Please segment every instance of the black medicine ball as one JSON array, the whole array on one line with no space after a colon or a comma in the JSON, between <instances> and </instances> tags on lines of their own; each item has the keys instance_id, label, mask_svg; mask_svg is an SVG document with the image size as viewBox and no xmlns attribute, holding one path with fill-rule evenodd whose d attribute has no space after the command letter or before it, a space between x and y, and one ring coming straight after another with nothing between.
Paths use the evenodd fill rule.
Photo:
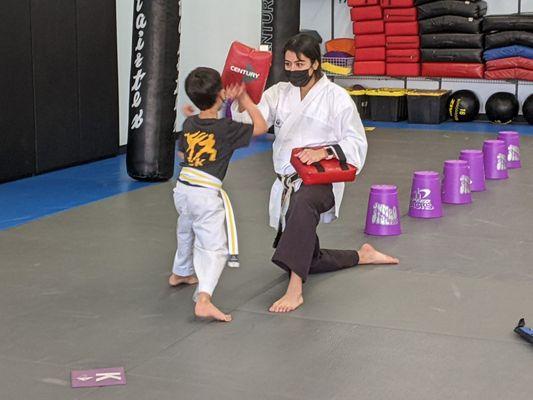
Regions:
<instances>
[{"instance_id":1,"label":"black medicine ball","mask_svg":"<svg viewBox=\"0 0 533 400\"><path fill-rule=\"evenodd\" d=\"M507 124L511 122L518 115L519 109L519 102L514 94L505 92L497 92L489 97L485 106L487 118L492 122L496 123Z\"/></svg>"},{"instance_id":2,"label":"black medicine ball","mask_svg":"<svg viewBox=\"0 0 533 400\"><path fill-rule=\"evenodd\" d=\"M468 122L476 119L479 114L480 104L479 100L475 93L469 90L460 90L453 93L449 98L447 106L448 112L451 119L457 122Z\"/></svg>"},{"instance_id":3,"label":"black medicine ball","mask_svg":"<svg viewBox=\"0 0 533 400\"><path fill-rule=\"evenodd\" d=\"M529 124L533 125L533 94L532 94L524 101L522 109L523 110L523 114L526 120Z\"/></svg>"}]
</instances>

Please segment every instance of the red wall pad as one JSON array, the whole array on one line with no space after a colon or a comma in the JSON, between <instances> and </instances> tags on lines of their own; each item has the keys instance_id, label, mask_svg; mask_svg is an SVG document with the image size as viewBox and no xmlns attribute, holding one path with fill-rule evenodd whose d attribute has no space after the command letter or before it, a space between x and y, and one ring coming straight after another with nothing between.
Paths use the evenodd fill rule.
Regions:
<instances>
[{"instance_id":1,"label":"red wall pad","mask_svg":"<svg viewBox=\"0 0 533 400\"><path fill-rule=\"evenodd\" d=\"M378 6L356 7L352 8L350 12L352 21L359 21L376 20L383 19L383 12L381 6L377 5Z\"/></svg>"},{"instance_id":2,"label":"red wall pad","mask_svg":"<svg viewBox=\"0 0 533 400\"><path fill-rule=\"evenodd\" d=\"M385 22L406 22L417 21L417 8L392 8L390 9L384 9L384 18Z\"/></svg>"},{"instance_id":3,"label":"red wall pad","mask_svg":"<svg viewBox=\"0 0 533 400\"><path fill-rule=\"evenodd\" d=\"M417 49L387 49L386 52L386 59L387 63L418 63L420 60L420 51Z\"/></svg>"},{"instance_id":4,"label":"red wall pad","mask_svg":"<svg viewBox=\"0 0 533 400\"><path fill-rule=\"evenodd\" d=\"M386 65L384 61L356 61L353 68L354 72L354 75L385 75L386 69Z\"/></svg>"},{"instance_id":5,"label":"red wall pad","mask_svg":"<svg viewBox=\"0 0 533 400\"><path fill-rule=\"evenodd\" d=\"M387 63L386 68L386 75L391 76L405 77L414 76L420 76L420 63Z\"/></svg>"},{"instance_id":6,"label":"red wall pad","mask_svg":"<svg viewBox=\"0 0 533 400\"><path fill-rule=\"evenodd\" d=\"M503 80L516 79L520 80L533 81L533 71L525 69L517 68L510 68L508 69L502 69L490 71L485 71L485 79L496 80Z\"/></svg>"},{"instance_id":7,"label":"red wall pad","mask_svg":"<svg viewBox=\"0 0 533 400\"><path fill-rule=\"evenodd\" d=\"M385 61L386 56L385 51L385 47L374 47L372 48L356 48L355 53L355 61Z\"/></svg>"},{"instance_id":8,"label":"red wall pad","mask_svg":"<svg viewBox=\"0 0 533 400\"><path fill-rule=\"evenodd\" d=\"M386 45L387 49L420 49L420 36L386 36Z\"/></svg>"},{"instance_id":9,"label":"red wall pad","mask_svg":"<svg viewBox=\"0 0 533 400\"><path fill-rule=\"evenodd\" d=\"M402 8L413 7L415 6L414 1L415 0L381 0L381 6L385 8Z\"/></svg>"},{"instance_id":10,"label":"red wall pad","mask_svg":"<svg viewBox=\"0 0 533 400\"><path fill-rule=\"evenodd\" d=\"M354 22L353 27L353 33L357 35L359 34L363 34L384 33L384 24L383 20L376 20L374 21L368 21Z\"/></svg>"},{"instance_id":11,"label":"red wall pad","mask_svg":"<svg viewBox=\"0 0 533 400\"><path fill-rule=\"evenodd\" d=\"M350 7L367 6L374 5L378 5L380 4L380 0L348 0L348 6Z\"/></svg>"},{"instance_id":12,"label":"red wall pad","mask_svg":"<svg viewBox=\"0 0 533 400\"><path fill-rule=\"evenodd\" d=\"M520 68L533 71L533 59L529 59L521 57L513 57L509 58L505 58L496 60L488 61L486 64L486 70L489 71L503 69L516 68Z\"/></svg>"},{"instance_id":13,"label":"red wall pad","mask_svg":"<svg viewBox=\"0 0 533 400\"><path fill-rule=\"evenodd\" d=\"M484 64L468 63L422 63L422 68L421 75L429 77L447 77L470 78L478 78L483 79L485 70Z\"/></svg>"},{"instance_id":14,"label":"red wall pad","mask_svg":"<svg viewBox=\"0 0 533 400\"><path fill-rule=\"evenodd\" d=\"M389 22L385 23L385 32L387 36L392 35L390 36L399 35L419 35L419 29L418 22L414 21L415 22Z\"/></svg>"},{"instance_id":15,"label":"red wall pad","mask_svg":"<svg viewBox=\"0 0 533 400\"><path fill-rule=\"evenodd\" d=\"M386 39L385 34L372 34L368 35L357 35L355 38L355 48L380 47L384 47L386 44Z\"/></svg>"}]
</instances>

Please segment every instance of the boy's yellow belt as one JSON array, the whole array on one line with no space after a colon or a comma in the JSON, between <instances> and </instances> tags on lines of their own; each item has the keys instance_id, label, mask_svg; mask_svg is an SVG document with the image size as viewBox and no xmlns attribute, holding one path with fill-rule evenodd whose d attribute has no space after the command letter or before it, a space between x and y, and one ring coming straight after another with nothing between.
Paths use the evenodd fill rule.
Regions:
<instances>
[{"instance_id":1,"label":"boy's yellow belt","mask_svg":"<svg viewBox=\"0 0 533 400\"><path fill-rule=\"evenodd\" d=\"M217 178L205 172L189 167L183 167L178 179L192 185L207 188L215 189L219 191L221 195L225 209L229 256L228 265L230 267L239 267L238 248L238 239L234 213L230 199L226 192L222 187L222 182Z\"/></svg>"}]
</instances>

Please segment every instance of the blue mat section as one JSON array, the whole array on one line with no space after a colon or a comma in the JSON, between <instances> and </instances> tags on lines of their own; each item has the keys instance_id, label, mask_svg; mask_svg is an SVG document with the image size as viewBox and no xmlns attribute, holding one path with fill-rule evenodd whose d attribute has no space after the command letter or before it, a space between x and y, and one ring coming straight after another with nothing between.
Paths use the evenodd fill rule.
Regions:
<instances>
[{"instance_id":1,"label":"blue mat section","mask_svg":"<svg viewBox=\"0 0 533 400\"><path fill-rule=\"evenodd\" d=\"M406 122L380 122L365 120L364 123L365 127L377 127L395 129L424 130L459 132L465 133L464 132L484 134L490 134L497 133L500 131L516 131L523 135L533 135L533 125L523 124L508 124L510 125L493 124L488 121L463 123L450 122L446 122L439 124L410 124Z\"/></svg>"},{"instance_id":2,"label":"blue mat section","mask_svg":"<svg viewBox=\"0 0 533 400\"><path fill-rule=\"evenodd\" d=\"M499 59L514 57L522 57L526 58L533 59L533 48L525 46L519 45L512 45L514 46L509 46L492 49L484 52L484 57L485 61L489 61Z\"/></svg>"},{"instance_id":3,"label":"blue mat section","mask_svg":"<svg viewBox=\"0 0 533 400\"><path fill-rule=\"evenodd\" d=\"M143 188L157 183L138 182L129 177L126 170L126 155L116 157L16 181L0 185L0 231L27 223L34 220L119 194ZM236 151L232 160L238 160L252 155L271 150L272 144L272 135L256 138L250 147Z\"/></svg>"}]
</instances>

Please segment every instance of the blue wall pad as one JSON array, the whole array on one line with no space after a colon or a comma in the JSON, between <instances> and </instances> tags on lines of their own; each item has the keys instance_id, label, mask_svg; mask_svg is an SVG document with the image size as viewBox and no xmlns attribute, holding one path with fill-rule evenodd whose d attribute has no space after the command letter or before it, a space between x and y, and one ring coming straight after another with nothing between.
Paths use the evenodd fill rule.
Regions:
<instances>
[{"instance_id":1,"label":"blue wall pad","mask_svg":"<svg viewBox=\"0 0 533 400\"><path fill-rule=\"evenodd\" d=\"M116 195L147 187L159 183L138 182L128 176L126 171L125 154L108 159L61 170L0 185L0 231L27 223L31 221ZM273 136L267 135L254 140L250 147L238 150L234 155L233 161L271 150Z\"/></svg>"}]
</instances>

